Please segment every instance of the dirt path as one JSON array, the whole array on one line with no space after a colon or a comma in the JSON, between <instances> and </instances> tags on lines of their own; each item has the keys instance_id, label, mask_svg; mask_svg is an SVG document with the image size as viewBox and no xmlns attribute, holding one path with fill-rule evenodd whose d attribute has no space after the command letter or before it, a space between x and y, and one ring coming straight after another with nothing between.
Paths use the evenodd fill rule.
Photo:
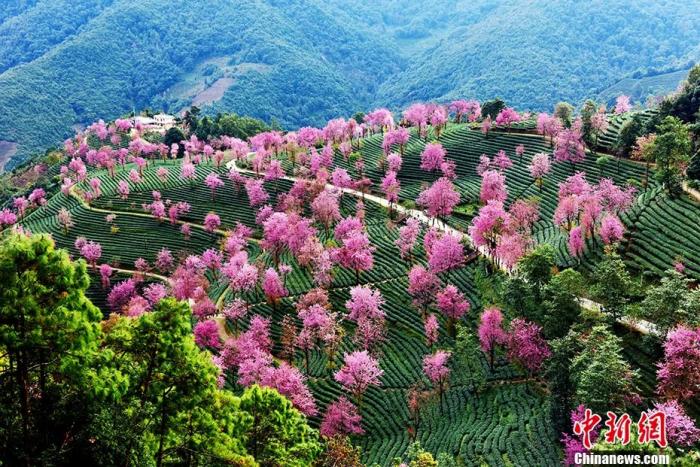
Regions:
<instances>
[{"instance_id":1,"label":"dirt path","mask_svg":"<svg viewBox=\"0 0 700 467\"><path fill-rule=\"evenodd\" d=\"M392 206L395 211L417 219L425 225L435 227L440 230L458 236L479 253L497 265L502 270L508 274L513 272L506 268L499 261L483 248L475 248L469 235L449 225L442 221L428 217L423 211L415 209L406 208L398 204ZM634 330L645 334L656 333L656 326L652 323L641 320L631 320L627 318L623 318L618 320L624 325ZM366 194L350 188L342 188L341 191L356 197L374 202L389 209L390 204L386 199L372 194ZM603 306L586 298L579 298L579 302L583 308L597 311L602 310ZM238 167L233 159L227 165L228 169L233 169L241 173L256 175L254 171ZM285 176L284 179L293 182L299 179L295 177ZM326 188L339 189L331 184L326 184Z\"/></svg>"}]
</instances>

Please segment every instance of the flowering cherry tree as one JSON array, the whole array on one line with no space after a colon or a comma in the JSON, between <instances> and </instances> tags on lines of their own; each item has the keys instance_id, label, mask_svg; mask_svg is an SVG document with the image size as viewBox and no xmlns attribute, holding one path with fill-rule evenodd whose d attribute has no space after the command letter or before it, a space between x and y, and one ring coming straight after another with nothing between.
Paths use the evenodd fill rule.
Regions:
<instances>
[{"instance_id":1,"label":"flowering cherry tree","mask_svg":"<svg viewBox=\"0 0 700 467\"><path fill-rule=\"evenodd\" d=\"M486 308L481 315L478 331L479 338L482 350L489 356L489 365L492 371L494 367L495 351L497 346L504 345L507 341L507 335L502 326L503 318L501 311L497 308Z\"/></svg>"},{"instance_id":2,"label":"flowering cherry tree","mask_svg":"<svg viewBox=\"0 0 700 467\"><path fill-rule=\"evenodd\" d=\"M376 359L371 356L367 351L357 351L352 353L344 355L344 364L334 375L335 380L339 383L354 396L358 407L361 407L362 400L362 396L370 386L377 386L381 385L380 378L383 374Z\"/></svg>"},{"instance_id":3,"label":"flowering cherry tree","mask_svg":"<svg viewBox=\"0 0 700 467\"><path fill-rule=\"evenodd\" d=\"M506 344L509 360L516 361L532 375L540 370L545 359L549 357L551 353L547 344L541 334L541 327L534 323L525 320L521 318L515 318L510 324L510 331L507 337Z\"/></svg>"},{"instance_id":4,"label":"flowering cherry tree","mask_svg":"<svg viewBox=\"0 0 700 467\"><path fill-rule=\"evenodd\" d=\"M423 370L425 374L431 382L437 389L440 401L442 402L443 395L449 376L450 370L447 364L452 352L440 350L431 355L425 356L423 360Z\"/></svg>"},{"instance_id":5,"label":"flowering cherry tree","mask_svg":"<svg viewBox=\"0 0 700 467\"><path fill-rule=\"evenodd\" d=\"M327 407L326 412L320 426L320 434L325 437L330 438L337 435L342 435L365 434L361 424L362 418L359 414L356 406L342 395L338 400L332 403Z\"/></svg>"}]
</instances>

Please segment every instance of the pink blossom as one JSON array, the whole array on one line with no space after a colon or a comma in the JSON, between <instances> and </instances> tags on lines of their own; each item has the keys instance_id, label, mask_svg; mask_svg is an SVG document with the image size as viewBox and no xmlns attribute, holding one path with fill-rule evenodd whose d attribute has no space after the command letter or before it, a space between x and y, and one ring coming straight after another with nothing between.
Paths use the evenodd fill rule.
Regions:
<instances>
[{"instance_id":1,"label":"pink blossom","mask_svg":"<svg viewBox=\"0 0 700 467\"><path fill-rule=\"evenodd\" d=\"M207 232L213 232L220 227L221 223L221 218L216 214L212 212L206 215L203 224Z\"/></svg>"},{"instance_id":2,"label":"pink blossom","mask_svg":"<svg viewBox=\"0 0 700 467\"><path fill-rule=\"evenodd\" d=\"M582 138L580 119L575 121L571 128L564 129L558 132L554 154L556 161L567 161L573 164L579 163L585 160L585 145Z\"/></svg>"},{"instance_id":3,"label":"pink blossom","mask_svg":"<svg viewBox=\"0 0 700 467\"><path fill-rule=\"evenodd\" d=\"M440 350L431 355L426 355L423 360L423 371L428 378L433 384L442 386L446 381L450 374L450 370L447 364L452 352Z\"/></svg>"},{"instance_id":4,"label":"pink blossom","mask_svg":"<svg viewBox=\"0 0 700 467\"><path fill-rule=\"evenodd\" d=\"M421 162L420 169L428 171L434 171L439 170L441 165L444 161L446 154L446 152L440 143L428 143L425 147L421 155Z\"/></svg>"},{"instance_id":5,"label":"pink blossom","mask_svg":"<svg viewBox=\"0 0 700 467\"><path fill-rule=\"evenodd\" d=\"M541 334L541 327L536 324L517 317L511 323L506 345L509 359L518 362L531 373L539 371L543 363L551 354L548 346Z\"/></svg>"},{"instance_id":6,"label":"pink blossom","mask_svg":"<svg viewBox=\"0 0 700 467\"><path fill-rule=\"evenodd\" d=\"M123 310L124 315L130 317L137 317L142 315L150 310L150 305L142 296L136 295L131 298L126 306Z\"/></svg>"},{"instance_id":7,"label":"pink blossom","mask_svg":"<svg viewBox=\"0 0 700 467\"><path fill-rule=\"evenodd\" d=\"M215 172L210 172L205 179L205 185L210 188L212 195L212 199L214 199L216 189L224 186L224 183Z\"/></svg>"},{"instance_id":8,"label":"pink blossom","mask_svg":"<svg viewBox=\"0 0 700 467\"><path fill-rule=\"evenodd\" d=\"M499 150L494 159L493 162L494 165L499 168L500 171L503 171L511 167L512 167L513 163L504 150Z\"/></svg>"},{"instance_id":9,"label":"pink blossom","mask_svg":"<svg viewBox=\"0 0 700 467\"><path fill-rule=\"evenodd\" d=\"M110 286L110 278L113 272L113 270L111 266L107 264L100 264L99 269L101 280L102 287L105 289Z\"/></svg>"},{"instance_id":10,"label":"pink blossom","mask_svg":"<svg viewBox=\"0 0 700 467\"><path fill-rule=\"evenodd\" d=\"M450 233L445 233L438 239L434 243L428 254L428 263L431 271L436 274L444 272L460 267L464 262L464 249L460 239L457 235Z\"/></svg>"},{"instance_id":11,"label":"pink blossom","mask_svg":"<svg viewBox=\"0 0 700 467\"><path fill-rule=\"evenodd\" d=\"M426 338L426 344L429 348L436 343L438 339L439 335L439 323L435 315L431 313L429 314L424 323L424 330Z\"/></svg>"},{"instance_id":12,"label":"pink blossom","mask_svg":"<svg viewBox=\"0 0 700 467\"><path fill-rule=\"evenodd\" d=\"M354 321L358 321L362 318L384 318L385 314L381 308L384 303L384 300L379 290L364 286L355 286L350 289L350 299L344 304L349 312L348 319Z\"/></svg>"},{"instance_id":13,"label":"pink blossom","mask_svg":"<svg viewBox=\"0 0 700 467\"><path fill-rule=\"evenodd\" d=\"M615 215L608 214L601 220L600 235L605 244L616 242L622 239L624 232L624 227L620 220Z\"/></svg>"},{"instance_id":14,"label":"pink blossom","mask_svg":"<svg viewBox=\"0 0 700 467\"><path fill-rule=\"evenodd\" d=\"M408 278L408 292L413 299L414 306L426 309L434 299L439 286L439 280L433 273L427 270L421 265L416 265L409 271Z\"/></svg>"},{"instance_id":15,"label":"pink blossom","mask_svg":"<svg viewBox=\"0 0 700 467\"><path fill-rule=\"evenodd\" d=\"M159 178L161 182L166 182L169 176L169 171L167 168L163 167L159 167L156 172L157 177Z\"/></svg>"},{"instance_id":16,"label":"pink blossom","mask_svg":"<svg viewBox=\"0 0 700 467\"><path fill-rule=\"evenodd\" d=\"M269 301L274 302L287 295L287 291L277 271L273 268L268 268L265 272L263 277L262 288L265 295Z\"/></svg>"},{"instance_id":17,"label":"pink blossom","mask_svg":"<svg viewBox=\"0 0 700 467\"><path fill-rule=\"evenodd\" d=\"M696 426L692 418L687 415L681 405L675 400L670 400L663 403L655 403L654 408L658 411L663 412L666 416L666 428L669 442L675 446L688 447L692 446L700 440L700 431Z\"/></svg>"},{"instance_id":18,"label":"pink blossom","mask_svg":"<svg viewBox=\"0 0 700 467\"><path fill-rule=\"evenodd\" d=\"M508 196L505 177L504 175L497 171L491 170L483 172L480 196L481 203L487 204L489 201L494 200L504 203Z\"/></svg>"},{"instance_id":19,"label":"pink blossom","mask_svg":"<svg viewBox=\"0 0 700 467\"><path fill-rule=\"evenodd\" d=\"M120 196L124 200L128 198L130 192L128 182L124 181L126 180L122 180L118 182L118 192Z\"/></svg>"},{"instance_id":20,"label":"pink blossom","mask_svg":"<svg viewBox=\"0 0 700 467\"><path fill-rule=\"evenodd\" d=\"M452 182L447 177L442 177L436 181L427 189L421 192L417 200L418 204L426 208L429 216L434 217L441 217L450 215L455 206L459 203L460 197L459 193L455 190Z\"/></svg>"},{"instance_id":21,"label":"pink blossom","mask_svg":"<svg viewBox=\"0 0 700 467\"><path fill-rule=\"evenodd\" d=\"M494 352L497 345L504 345L507 341L507 336L502 327L503 317L500 310L496 308L488 308L482 313L478 330L479 338L482 350L490 355L490 365L493 369Z\"/></svg>"},{"instance_id":22,"label":"pink blossom","mask_svg":"<svg viewBox=\"0 0 700 467\"><path fill-rule=\"evenodd\" d=\"M399 229L399 235L394 244L399 248L400 256L405 259L408 255L409 258L415 245L421 230L420 222L416 219L411 217L406 220L406 224Z\"/></svg>"},{"instance_id":23,"label":"pink blossom","mask_svg":"<svg viewBox=\"0 0 700 467\"><path fill-rule=\"evenodd\" d=\"M154 305L164 298L168 295L168 291L166 287L162 284L158 283L154 283L147 286L144 290L143 295L151 305Z\"/></svg>"},{"instance_id":24,"label":"pink blossom","mask_svg":"<svg viewBox=\"0 0 700 467\"><path fill-rule=\"evenodd\" d=\"M401 169L403 160L399 154L395 153L391 153L387 156L388 170L393 171L398 173Z\"/></svg>"},{"instance_id":25,"label":"pink blossom","mask_svg":"<svg viewBox=\"0 0 700 467\"><path fill-rule=\"evenodd\" d=\"M155 263L155 267L162 272L166 272L170 270L174 263L174 259L172 255L171 251L166 248L162 248L157 254Z\"/></svg>"},{"instance_id":26,"label":"pink blossom","mask_svg":"<svg viewBox=\"0 0 700 467\"><path fill-rule=\"evenodd\" d=\"M129 279L118 283L113 287L107 297L107 302L111 310L117 312L122 311L123 307L126 306L131 299L136 293L136 283L131 279Z\"/></svg>"},{"instance_id":27,"label":"pink blossom","mask_svg":"<svg viewBox=\"0 0 700 467\"><path fill-rule=\"evenodd\" d=\"M533 156L531 163L528 167L531 176L536 179L540 179L549 173L551 169L551 164L550 159L548 154L544 153L538 153Z\"/></svg>"},{"instance_id":28,"label":"pink blossom","mask_svg":"<svg viewBox=\"0 0 700 467\"><path fill-rule=\"evenodd\" d=\"M358 412L357 407L344 397L342 395L337 401L328 405L326 412L320 426L320 434L328 438L338 435L364 434L364 431L361 426L361 417Z\"/></svg>"},{"instance_id":29,"label":"pink blossom","mask_svg":"<svg viewBox=\"0 0 700 467\"><path fill-rule=\"evenodd\" d=\"M0 231L3 227L14 225L17 221L17 216L8 209L4 209L0 211ZM63 209L63 211L68 212L67 210ZM66 225L62 222L61 222L64 226ZM67 214L70 216L70 213ZM60 216L60 211L59 214Z\"/></svg>"},{"instance_id":30,"label":"pink blossom","mask_svg":"<svg viewBox=\"0 0 700 467\"><path fill-rule=\"evenodd\" d=\"M668 398L683 400L691 399L700 393L700 388L697 383L700 379L700 328L692 329L680 326L669 332L663 345L664 351L664 359L658 365L657 377L658 383L657 392Z\"/></svg>"},{"instance_id":31,"label":"pink blossom","mask_svg":"<svg viewBox=\"0 0 700 467\"><path fill-rule=\"evenodd\" d=\"M209 348L217 349L221 347L221 342L219 336L219 331L218 326L215 320L208 320L204 321L200 321L195 325L194 330L195 341L197 345L204 348L208 347Z\"/></svg>"},{"instance_id":32,"label":"pink blossom","mask_svg":"<svg viewBox=\"0 0 700 467\"><path fill-rule=\"evenodd\" d=\"M631 108L630 100L629 96L621 95L616 98L615 114L622 114L628 112Z\"/></svg>"},{"instance_id":33,"label":"pink blossom","mask_svg":"<svg viewBox=\"0 0 700 467\"><path fill-rule=\"evenodd\" d=\"M469 311L470 307L470 303L458 289L454 285L450 284L436 294L436 300L437 305L441 312L447 317L451 319L459 319Z\"/></svg>"},{"instance_id":34,"label":"pink blossom","mask_svg":"<svg viewBox=\"0 0 700 467\"><path fill-rule=\"evenodd\" d=\"M335 380L341 384L358 399L367 390L369 386L377 386L381 385L379 378L383 375L383 371L379 367L377 360L370 356L367 351L358 351L344 355L344 364L334 375Z\"/></svg>"},{"instance_id":35,"label":"pink blossom","mask_svg":"<svg viewBox=\"0 0 700 467\"><path fill-rule=\"evenodd\" d=\"M341 188L350 188L352 185L352 180L346 169L336 168L332 173L332 182L336 187Z\"/></svg>"},{"instance_id":36,"label":"pink blossom","mask_svg":"<svg viewBox=\"0 0 700 467\"><path fill-rule=\"evenodd\" d=\"M520 121L521 119L520 115L512 108L506 107L500 111L496 118L496 125L506 125L509 129L511 125Z\"/></svg>"},{"instance_id":37,"label":"pink blossom","mask_svg":"<svg viewBox=\"0 0 700 467\"><path fill-rule=\"evenodd\" d=\"M250 178L245 183L245 188L251 207L256 207L261 205L265 203L269 198L269 194L265 190L263 186L263 180L259 179L254 179Z\"/></svg>"},{"instance_id":38,"label":"pink blossom","mask_svg":"<svg viewBox=\"0 0 700 467\"><path fill-rule=\"evenodd\" d=\"M568 248L571 255L575 257L580 257L583 252L585 244L583 234L582 228L578 226L571 229L569 233L568 244Z\"/></svg>"},{"instance_id":39,"label":"pink blossom","mask_svg":"<svg viewBox=\"0 0 700 467\"><path fill-rule=\"evenodd\" d=\"M100 258L102 254L102 248L100 244L95 242L90 241L83 245L80 249L80 253L87 261L93 268L96 267L96 263Z\"/></svg>"},{"instance_id":40,"label":"pink blossom","mask_svg":"<svg viewBox=\"0 0 700 467\"><path fill-rule=\"evenodd\" d=\"M333 222L341 219L339 200L339 196L338 192L334 190L325 189L316 196L311 204L311 208L315 218L324 225L327 230L329 229Z\"/></svg>"}]
</instances>

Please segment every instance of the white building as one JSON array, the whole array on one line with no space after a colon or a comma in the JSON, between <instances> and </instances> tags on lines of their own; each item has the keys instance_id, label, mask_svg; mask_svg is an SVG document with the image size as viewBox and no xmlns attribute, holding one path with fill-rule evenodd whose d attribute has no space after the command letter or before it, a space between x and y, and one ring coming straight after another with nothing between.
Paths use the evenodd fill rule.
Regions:
<instances>
[{"instance_id":1,"label":"white building","mask_svg":"<svg viewBox=\"0 0 700 467\"><path fill-rule=\"evenodd\" d=\"M138 116L134 117L132 121L135 128L140 127L145 132L157 132L163 134L169 129L175 126L175 117L168 114L160 113L151 118L150 117Z\"/></svg>"}]
</instances>

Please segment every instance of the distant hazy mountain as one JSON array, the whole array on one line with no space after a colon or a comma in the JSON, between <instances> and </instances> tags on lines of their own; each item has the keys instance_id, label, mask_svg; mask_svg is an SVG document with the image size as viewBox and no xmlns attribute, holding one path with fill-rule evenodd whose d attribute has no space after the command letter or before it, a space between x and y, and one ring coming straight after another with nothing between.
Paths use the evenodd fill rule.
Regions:
<instances>
[{"instance_id":1,"label":"distant hazy mountain","mask_svg":"<svg viewBox=\"0 0 700 467\"><path fill-rule=\"evenodd\" d=\"M19 143L11 164L68 136L76 125L84 125L98 118L110 119L132 110L148 107L176 112L194 103L208 112L231 111L279 122L284 128L316 123L381 104L395 109L416 100L501 96L519 108L546 109L561 99L577 102L588 96L594 96L638 70L678 68L691 59L700 41L700 10L695 2L677 0L642 2L627 0L590 1L474 0L441 1L385 0L148 0L4 0L0 16L0 141Z\"/></svg>"}]
</instances>

